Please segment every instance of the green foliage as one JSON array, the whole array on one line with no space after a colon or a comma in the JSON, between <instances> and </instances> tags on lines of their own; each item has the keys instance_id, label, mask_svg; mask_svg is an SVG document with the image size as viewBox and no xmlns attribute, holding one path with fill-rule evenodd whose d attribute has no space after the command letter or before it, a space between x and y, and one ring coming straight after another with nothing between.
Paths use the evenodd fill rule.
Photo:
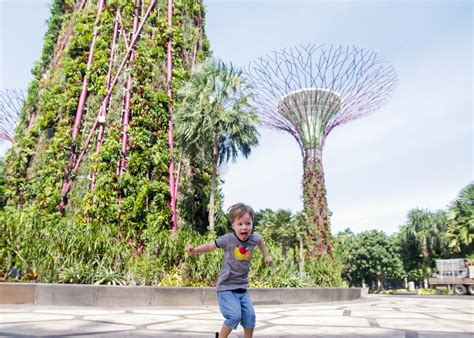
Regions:
<instances>
[{"instance_id":1,"label":"green foliage","mask_svg":"<svg viewBox=\"0 0 474 338\"><path fill-rule=\"evenodd\" d=\"M354 285L361 285L363 281L373 288L377 288L377 282L380 282L382 287L385 280L398 280L404 276L404 272L401 259L394 238L389 237L380 231L373 230L360 233L346 242L348 246L348 255L346 263L350 270L349 274L350 278L349 284Z\"/></svg>"},{"instance_id":2,"label":"green foliage","mask_svg":"<svg viewBox=\"0 0 474 338\"><path fill-rule=\"evenodd\" d=\"M228 66L221 62L217 63L212 59L208 59L205 63L198 65L190 79L178 92L182 100L174 114L175 130L175 138L182 151L192 160L196 158L211 162L211 170L209 200L209 223L210 231L215 231L215 218L217 187L218 165L236 159L239 153L247 157L250 153L252 147L258 144L258 133L256 127L257 117L251 110L248 101L250 95L249 88L241 77L241 72L230 65Z\"/></svg>"},{"instance_id":3,"label":"green foliage","mask_svg":"<svg viewBox=\"0 0 474 338\"><path fill-rule=\"evenodd\" d=\"M441 211L435 213L421 209L413 209L408 214L406 224L400 228L399 240L400 252L404 265L404 269L413 280L420 281L425 277L430 277L435 258L441 258L449 253L446 252L447 246L445 234L447 222L445 213Z\"/></svg>"},{"instance_id":4,"label":"green foliage","mask_svg":"<svg viewBox=\"0 0 474 338\"><path fill-rule=\"evenodd\" d=\"M441 290L435 289L417 289L416 292L417 295L454 295L453 291L446 288L447 289L439 289Z\"/></svg>"},{"instance_id":5,"label":"green foliage","mask_svg":"<svg viewBox=\"0 0 474 338\"><path fill-rule=\"evenodd\" d=\"M474 184L470 184L462 189L459 194L458 199L450 204L447 217L449 223L447 233L450 248L451 248L462 257L474 255Z\"/></svg>"},{"instance_id":6,"label":"green foliage","mask_svg":"<svg viewBox=\"0 0 474 338\"><path fill-rule=\"evenodd\" d=\"M7 198L6 194L7 186L7 181L4 175L4 169L5 163L3 159L1 157L0 160L0 210L3 209L6 204Z\"/></svg>"},{"instance_id":7,"label":"green foliage","mask_svg":"<svg viewBox=\"0 0 474 338\"><path fill-rule=\"evenodd\" d=\"M298 255L298 247L301 241L306 235L308 231L308 226L303 214L301 213L294 215L288 210L284 210L280 209L275 212L269 209L265 209L256 213L256 229L265 237L267 237L280 244L285 258L291 251L294 255ZM294 256L295 261L298 259Z\"/></svg>"},{"instance_id":8,"label":"green foliage","mask_svg":"<svg viewBox=\"0 0 474 338\"><path fill-rule=\"evenodd\" d=\"M406 224L400 227L398 238L401 256L408 279L420 282L425 278L430 277L434 271L435 259L446 259L456 257L464 257L468 256L474 252L472 244L465 244L469 242L469 229L472 228L471 235L471 242L474 235L474 229L472 217L474 213L472 205L474 199L469 200L465 195L469 188L469 186L462 190L457 200L452 203L447 212L442 210L436 212L420 209L413 209L408 214ZM466 215L466 217L455 218L461 208L460 214ZM461 230L456 233L457 229ZM456 218L458 222L454 221Z\"/></svg>"},{"instance_id":9,"label":"green foliage","mask_svg":"<svg viewBox=\"0 0 474 338\"><path fill-rule=\"evenodd\" d=\"M20 268L23 272L23 281L33 281L51 283L69 283L123 285L201 286L216 286L224 251L218 250L202 255L188 255L184 249L188 244L195 246L213 241L216 235L210 234L201 235L195 231L187 228L181 228L175 233L157 226L150 227L142 231L123 232L119 226L105 227L100 223L93 222L89 224L81 222L74 223L63 218L58 213L52 214L30 207L19 210L8 207L0 213L0 276L5 276L10 268ZM300 276L297 265L290 259L283 257L282 249L278 243L268 240L266 244L276 264L272 269L264 264L260 251L255 252L249 277L251 287L287 287L340 286L345 285L340 276L341 264L329 258L307 262L304 276Z\"/></svg>"},{"instance_id":10,"label":"green foliage","mask_svg":"<svg viewBox=\"0 0 474 338\"><path fill-rule=\"evenodd\" d=\"M258 120L247 101L250 96L249 88L241 77L241 72L223 63L217 63L210 58L206 63L198 65L190 80L178 92L182 100L175 114L175 121L176 125L175 134L178 141L188 154L199 154L204 148L204 154L219 163L227 162L231 159L235 160L240 151L246 158L250 153L251 147L258 144L256 125ZM213 148L217 141L218 153L214 155Z\"/></svg>"},{"instance_id":11,"label":"green foliage","mask_svg":"<svg viewBox=\"0 0 474 338\"><path fill-rule=\"evenodd\" d=\"M273 286L284 287L344 286L346 284L342 278L343 265L337 257L333 258L326 256L315 258L310 256L308 246L308 221L304 213L293 214L287 210L280 210L274 211L266 209L257 212L255 216L255 229L263 237L276 266L272 269L263 267L263 259L256 259L257 265L253 266L259 273L258 277L250 278L251 285L264 287L269 284ZM256 276L251 273L251 277Z\"/></svg>"},{"instance_id":12,"label":"green foliage","mask_svg":"<svg viewBox=\"0 0 474 338\"><path fill-rule=\"evenodd\" d=\"M337 259L332 258L328 256L324 256L318 259L310 259L305 265L305 270L307 274L307 278L312 281L314 286L324 287L347 286L347 283L343 280L342 276L343 266L342 262Z\"/></svg>"}]
</instances>

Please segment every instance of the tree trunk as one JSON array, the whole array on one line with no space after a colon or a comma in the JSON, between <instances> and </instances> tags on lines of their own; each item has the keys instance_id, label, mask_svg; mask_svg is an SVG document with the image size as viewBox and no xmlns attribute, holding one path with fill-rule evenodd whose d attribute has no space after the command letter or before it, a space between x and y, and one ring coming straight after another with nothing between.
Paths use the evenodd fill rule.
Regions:
<instances>
[{"instance_id":1,"label":"tree trunk","mask_svg":"<svg viewBox=\"0 0 474 338\"><path fill-rule=\"evenodd\" d=\"M209 205L208 210L209 208L209 223L210 233L214 232L215 226L215 198L217 182L217 177L218 155L218 135L215 135L213 147L212 168L211 181L211 185Z\"/></svg>"},{"instance_id":2,"label":"tree trunk","mask_svg":"<svg viewBox=\"0 0 474 338\"><path fill-rule=\"evenodd\" d=\"M309 235L313 246L311 254L314 256L317 255L331 254L332 250L330 241L331 237L330 230L330 225L323 168L322 163L322 154L321 149L314 149L306 151L304 162L303 192L304 210L308 218L310 225Z\"/></svg>"}]
</instances>

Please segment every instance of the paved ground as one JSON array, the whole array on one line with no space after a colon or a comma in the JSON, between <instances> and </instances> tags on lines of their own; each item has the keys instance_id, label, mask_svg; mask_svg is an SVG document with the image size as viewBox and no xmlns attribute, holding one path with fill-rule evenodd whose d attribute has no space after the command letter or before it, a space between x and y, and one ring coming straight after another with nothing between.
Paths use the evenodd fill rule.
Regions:
<instances>
[{"instance_id":1,"label":"paved ground","mask_svg":"<svg viewBox=\"0 0 474 338\"><path fill-rule=\"evenodd\" d=\"M474 298L442 297L433 298L398 296L370 296L366 299L349 302L340 302L294 305L256 306L257 318L257 326L254 337L369 337L406 337L410 338L423 337L474 337ZM109 308L89 307L14 305L1 305L0 310L0 337L141 337L159 336L164 337L214 337L213 332L218 330L223 320L217 307L185 307ZM240 328L230 337L242 337L244 331Z\"/></svg>"}]
</instances>

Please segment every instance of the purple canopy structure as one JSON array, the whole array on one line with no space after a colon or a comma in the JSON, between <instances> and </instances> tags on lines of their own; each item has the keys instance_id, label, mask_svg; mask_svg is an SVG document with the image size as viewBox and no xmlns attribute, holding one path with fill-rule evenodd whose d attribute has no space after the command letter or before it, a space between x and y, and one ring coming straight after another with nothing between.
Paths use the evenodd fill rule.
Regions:
<instances>
[{"instance_id":1,"label":"purple canopy structure","mask_svg":"<svg viewBox=\"0 0 474 338\"><path fill-rule=\"evenodd\" d=\"M257 113L265 126L290 133L300 146L303 159L303 192L304 210L310 223L309 235L313 246L313 254L331 253L330 224L322 159L322 152L326 138L333 128L372 113L387 102L397 83L397 76L393 67L373 51L356 47L310 44L310 45L283 49L251 62L245 70L246 75L256 94L253 98L253 104Z\"/></svg>"},{"instance_id":2,"label":"purple canopy structure","mask_svg":"<svg viewBox=\"0 0 474 338\"><path fill-rule=\"evenodd\" d=\"M20 112L25 100L24 94L21 90L9 89L2 89L0 92L0 138L8 142L13 143L14 139L14 133L20 119Z\"/></svg>"}]
</instances>

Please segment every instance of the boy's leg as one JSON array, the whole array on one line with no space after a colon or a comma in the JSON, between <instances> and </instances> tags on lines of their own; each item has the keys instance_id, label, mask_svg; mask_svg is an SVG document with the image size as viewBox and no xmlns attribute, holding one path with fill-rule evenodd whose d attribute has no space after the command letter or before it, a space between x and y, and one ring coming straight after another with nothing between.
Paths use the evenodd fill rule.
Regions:
<instances>
[{"instance_id":1,"label":"boy's leg","mask_svg":"<svg viewBox=\"0 0 474 338\"><path fill-rule=\"evenodd\" d=\"M226 319L221 329L220 338L227 338L231 331L236 328L242 319L242 311L240 301L238 297L235 292L231 291L223 291L217 293L220 310L222 314Z\"/></svg>"},{"instance_id":2,"label":"boy's leg","mask_svg":"<svg viewBox=\"0 0 474 338\"><path fill-rule=\"evenodd\" d=\"M242 325L244 329L244 338L249 338L253 337L253 332L256 325L256 318L254 308L248 292L240 294L240 302L242 310Z\"/></svg>"},{"instance_id":3,"label":"boy's leg","mask_svg":"<svg viewBox=\"0 0 474 338\"><path fill-rule=\"evenodd\" d=\"M244 328L244 338L252 338L253 336L253 334L254 328Z\"/></svg>"},{"instance_id":4,"label":"boy's leg","mask_svg":"<svg viewBox=\"0 0 474 338\"><path fill-rule=\"evenodd\" d=\"M223 324L220 331L219 336L219 338L227 338L230 333L231 333L232 329L228 327L224 324Z\"/></svg>"}]
</instances>

